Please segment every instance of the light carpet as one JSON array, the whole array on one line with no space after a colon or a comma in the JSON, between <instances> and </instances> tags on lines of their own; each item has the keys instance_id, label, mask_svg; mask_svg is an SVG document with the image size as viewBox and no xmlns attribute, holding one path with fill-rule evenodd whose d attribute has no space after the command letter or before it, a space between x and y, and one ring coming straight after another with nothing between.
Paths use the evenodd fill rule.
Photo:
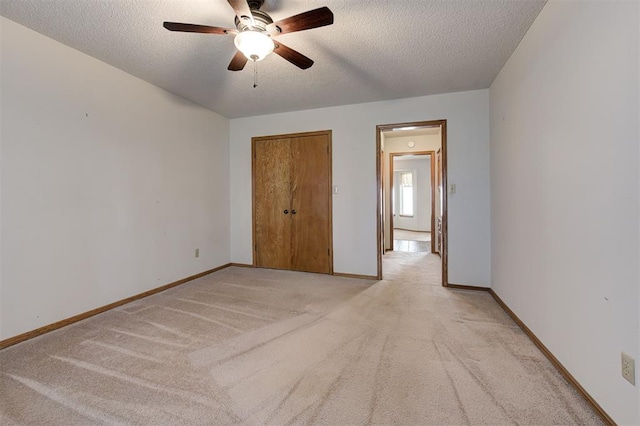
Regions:
<instances>
[{"instance_id":1,"label":"light carpet","mask_svg":"<svg viewBox=\"0 0 640 426\"><path fill-rule=\"evenodd\" d=\"M387 253L384 262L385 279L378 282L284 271L232 267L32 340L0 351L0 423L4 425L38 425L138 424L143 425L222 424L432 425L521 424L601 424L600 419L487 293L441 288L439 257L424 253Z\"/></svg>"}]
</instances>

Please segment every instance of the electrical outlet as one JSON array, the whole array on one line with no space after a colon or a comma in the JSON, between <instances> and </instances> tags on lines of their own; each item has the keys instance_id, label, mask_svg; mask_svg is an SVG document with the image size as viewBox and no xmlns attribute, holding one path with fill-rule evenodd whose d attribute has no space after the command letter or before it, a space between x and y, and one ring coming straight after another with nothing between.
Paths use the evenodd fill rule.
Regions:
<instances>
[{"instance_id":1,"label":"electrical outlet","mask_svg":"<svg viewBox=\"0 0 640 426\"><path fill-rule=\"evenodd\" d=\"M195 251L195 257L198 258L200 253L199 248L196 248Z\"/></svg>"},{"instance_id":2,"label":"electrical outlet","mask_svg":"<svg viewBox=\"0 0 640 426\"><path fill-rule=\"evenodd\" d=\"M621 357L622 376L633 385L635 386L635 360L628 354L622 352Z\"/></svg>"}]
</instances>

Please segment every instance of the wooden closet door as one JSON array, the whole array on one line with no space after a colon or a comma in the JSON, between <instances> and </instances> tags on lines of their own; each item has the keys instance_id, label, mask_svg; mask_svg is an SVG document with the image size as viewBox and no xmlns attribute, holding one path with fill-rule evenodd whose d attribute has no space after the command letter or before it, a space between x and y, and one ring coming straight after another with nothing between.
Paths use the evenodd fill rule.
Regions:
<instances>
[{"instance_id":1,"label":"wooden closet door","mask_svg":"<svg viewBox=\"0 0 640 426\"><path fill-rule=\"evenodd\" d=\"M254 176L253 188L254 194L254 249L255 263L256 267L290 269L291 265L291 195L290 183L291 179L289 138L255 141L253 146L254 150L253 172Z\"/></svg>"},{"instance_id":2,"label":"wooden closet door","mask_svg":"<svg viewBox=\"0 0 640 426\"><path fill-rule=\"evenodd\" d=\"M330 135L329 131L323 133L291 138L290 142L291 162L291 200L292 210L296 212L291 216L291 236L292 264L291 269L302 271L324 273L332 273L331 234L331 166Z\"/></svg>"}]
</instances>

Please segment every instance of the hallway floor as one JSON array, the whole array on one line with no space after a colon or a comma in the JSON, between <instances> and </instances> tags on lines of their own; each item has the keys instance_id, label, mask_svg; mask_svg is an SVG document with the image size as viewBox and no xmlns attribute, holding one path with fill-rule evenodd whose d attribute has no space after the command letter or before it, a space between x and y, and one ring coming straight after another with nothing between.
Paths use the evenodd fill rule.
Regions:
<instances>
[{"instance_id":1,"label":"hallway floor","mask_svg":"<svg viewBox=\"0 0 640 426\"><path fill-rule=\"evenodd\" d=\"M431 232L419 232L400 229L394 229L393 236L394 239L393 244L393 250L401 252L412 252L416 253L418 252L431 253Z\"/></svg>"}]
</instances>

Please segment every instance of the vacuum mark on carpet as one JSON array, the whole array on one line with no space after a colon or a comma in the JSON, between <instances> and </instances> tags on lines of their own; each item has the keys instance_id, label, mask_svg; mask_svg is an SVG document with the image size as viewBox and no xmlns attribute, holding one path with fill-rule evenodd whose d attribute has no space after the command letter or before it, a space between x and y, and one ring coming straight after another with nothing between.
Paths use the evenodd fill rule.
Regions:
<instances>
[{"instance_id":1,"label":"vacuum mark on carpet","mask_svg":"<svg viewBox=\"0 0 640 426\"><path fill-rule=\"evenodd\" d=\"M229 308L220 307L220 306L204 302L196 301L188 299L178 298L177 300L181 301L195 304L209 307L227 312L233 313L237 314L242 315L256 319L267 321L274 321L276 318L257 315L241 311Z\"/></svg>"},{"instance_id":2,"label":"vacuum mark on carpet","mask_svg":"<svg viewBox=\"0 0 640 426\"><path fill-rule=\"evenodd\" d=\"M241 329L205 316L191 312L167 307L163 307L163 309L182 314L187 315L199 319L203 321L209 322L220 326L240 333L245 331Z\"/></svg>"},{"instance_id":3,"label":"vacuum mark on carpet","mask_svg":"<svg viewBox=\"0 0 640 426\"><path fill-rule=\"evenodd\" d=\"M203 396L189 392L164 386L135 377L126 374L119 371L112 370L98 365L75 359L57 356L50 357L76 366L77 367L120 380L124 381L149 389L159 392L163 392L177 396L213 408L210 400Z\"/></svg>"},{"instance_id":4,"label":"vacuum mark on carpet","mask_svg":"<svg viewBox=\"0 0 640 426\"><path fill-rule=\"evenodd\" d=\"M384 343L381 350L376 367L376 372L374 378L374 386L373 393L371 399L371 403L369 409L368 417L366 423L368 424L372 424L376 408L378 404L378 396L381 390L382 386L382 376L383 358L387 358L388 349L388 345L390 340L390 334L387 333L385 337Z\"/></svg>"},{"instance_id":5,"label":"vacuum mark on carpet","mask_svg":"<svg viewBox=\"0 0 640 426\"><path fill-rule=\"evenodd\" d=\"M544 383L550 387L553 393L557 398L561 400L562 404L567 410L567 411L577 424L584 423L584 419L580 418L567 399L563 394L560 388L557 384L557 380L564 381L566 380L561 376L555 370L550 372L545 369L540 369L539 374L543 376L546 379ZM577 393L573 389L569 388L573 393Z\"/></svg>"},{"instance_id":6,"label":"vacuum mark on carpet","mask_svg":"<svg viewBox=\"0 0 640 426\"><path fill-rule=\"evenodd\" d=\"M279 291L279 289L273 288L269 288L254 286L248 286L237 284L227 283L222 282L217 284L234 287L258 291L274 292Z\"/></svg>"},{"instance_id":7,"label":"vacuum mark on carpet","mask_svg":"<svg viewBox=\"0 0 640 426\"><path fill-rule=\"evenodd\" d=\"M471 424L470 420L464 407L464 404L462 400L458 391L457 386L452 376L446 363L440 348L436 342L432 342L440 359L441 364L444 371L445 372L450 383L455 397L457 401L459 407L466 424Z\"/></svg>"},{"instance_id":8,"label":"vacuum mark on carpet","mask_svg":"<svg viewBox=\"0 0 640 426\"><path fill-rule=\"evenodd\" d=\"M85 406L79 406L72 400L65 397L55 390L48 387L34 380L10 374L6 374L6 375L28 387L38 393L67 408L84 417L103 422L106 424L124 424L107 415L96 410Z\"/></svg>"},{"instance_id":9,"label":"vacuum mark on carpet","mask_svg":"<svg viewBox=\"0 0 640 426\"><path fill-rule=\"evenodd\" d=\"M217 296L229 298L237 300L251 304L254 304L268 307L272 309L282 310L285 311L289 311L286 306L283 306L279 304L267 303L268 302L259 301L254 299L250 299L213 291L200 289L197 293ZM281 299L279 302L283 302Z\"/></svg>"},{"instance_id":10,"label":"vacuum mark on carpet","mask_svg":"<svg viewBox=\"0 0 640 426\"><path fill-rule=\"evenodd\" d=\"M243 355L251 351L264 346L273 341L294 332L306 329L322 318L307 314L302 315L283 320L243 334L226 341L221 344L215 345L190 353L189 358L193 366L197 368L216 363L221 364Z\"/></svg>"},{"instance_id":11,"label":"vacuum mark on carpet","mask_svg":"<svg viewBox=\"0 0 640 426\"><path fill-rule=\"evenodd\" d=\"M478 384L505 416L507 419L512 419L512 417L507 411L503 405L498 401L493 393L486 385L477 375L458 355L446 342L442 342L442 343L463 368L469 373L471 378ZM434 344L440 353L439 349L436 342L434 340ZM518 423L512 420L517 426ZM448 369L446 374L449 374Z\"/></svg>"},{"instance_id":12,"label":"vacuum mark on carpet","mask_svg":"<svg viewBox=\"0 0 640 426\"><path fill-rule=\"evenodd\" d=\"M149 321L145 321L145 323L149 324L161 330L177 336L193 340L202 340L195 337L170 327L157 323Z\"/></svg>"},{"instance_id":13,"label":"vacuum mark on carpet","mask_svg":"<svg viewBox=\"0 0 640 426\"><path fill-rule=\"evenodd\" d=\"M131 315L137 314L146 310L150 309L154 307L154 305L152 305L137 303L139 304L130 305L126 305L121 307L115 308L115 311Z\"/></svg>"},{"instance_id":14,"label":"vacuum mark on carpet","mask_svg":"<svg viewBox=\"0 0 640 426\"><path fill-rule=\"evenodd\" d=\"M318 404L314 409L308 420L311 423L315 423L323 408L327 403L330 396L336 392L343 384L345 380L345 373L351 370L360 363L365 352L364 347L368 345L374 337L374 334L366 331L351 340L345 342L333 351L328 354L322 362L328 359L336 353L338 352L342 352L344 348L360 340L360 342L355 350L356 356L347 360L340 370L336 378L331 382L329 387L325 393L322 396Z\"/></svg>"},{"instance_id":15,"label":"vacuum mark on carpet","mask_svg":"<svg viewBox=\"0 0 640 426\"><path fill-rule=\"evenodd\" d=\"M141 339L164 345L182 348L187 348L188 345L169 341L162 339L154 337L142 335L114 328L109 328L109 330L114 332L132 337Z\"/></svg>"},{"instance_id":16,"label":"vacuum mark on carpet","mask_svg":"<svg viewBox=\"0 0 640 426\"><path fill-rule=\"evenodd\" d=\"M125 355L148 361L156 363L162 363L162 361L158 359L142 354L123 348L118 346L105 343L93 340L85 340L80 344L89 344L102 347Z\"/></svg>"}]
</instances>

